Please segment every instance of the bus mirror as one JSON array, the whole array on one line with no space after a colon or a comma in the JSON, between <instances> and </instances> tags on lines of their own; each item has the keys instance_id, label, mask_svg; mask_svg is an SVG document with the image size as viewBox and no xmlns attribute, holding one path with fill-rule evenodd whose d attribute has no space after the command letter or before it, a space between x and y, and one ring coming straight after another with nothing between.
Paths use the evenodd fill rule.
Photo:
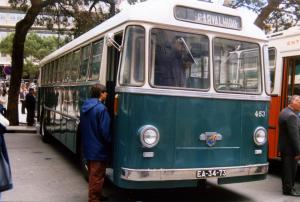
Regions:
<instances>
[{"instance_id":1,"label":"bus mirror","mask_svg":"<svg viewBox=\"0 0 300 202\"><path fill-rule=\"evenodd\" d=\"M121 45L118 44L114 39L114 34L112 33L108 33L106 36L106 45L109 47L113 46L119 51L121 51Z\"/></svg>"}]
</instances>

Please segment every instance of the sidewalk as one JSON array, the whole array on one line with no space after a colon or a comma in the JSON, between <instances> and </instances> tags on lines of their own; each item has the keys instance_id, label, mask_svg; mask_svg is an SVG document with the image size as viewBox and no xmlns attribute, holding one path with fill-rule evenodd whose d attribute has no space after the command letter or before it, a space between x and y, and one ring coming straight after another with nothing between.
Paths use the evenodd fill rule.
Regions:
<instances>
[{"instance_id":1,"label":"sidewalk","mask_svg":"<svg viewBox=\"0 0 300 202\"><path fill-rule=\"evenodd\" d=\"M11 164L13 183L13 189L2 193L2 197L1 202L86 202L88 197L87 197L88 189L87 183L83 177L77 162L73 154L59 144L47 144L43 143L40 136L34 133L7 133L5 136L6 141Z\"/></svg>"},{"instance_id":2,"label":"sidewalk","mask_svg":"<svg viewBox=\"0 0 300 202\"><path fill-rule=\"evenodd\" d=\"M21 113L21 105L19 102L18 108L19 114L18 112L19 116L19 126L8 126L7 128L7 132L10 133L36 133L37 131L35 126L27 126L26 123L26 118L27 114L26 113L24 114Z\"/></svg>"}]
</instances>

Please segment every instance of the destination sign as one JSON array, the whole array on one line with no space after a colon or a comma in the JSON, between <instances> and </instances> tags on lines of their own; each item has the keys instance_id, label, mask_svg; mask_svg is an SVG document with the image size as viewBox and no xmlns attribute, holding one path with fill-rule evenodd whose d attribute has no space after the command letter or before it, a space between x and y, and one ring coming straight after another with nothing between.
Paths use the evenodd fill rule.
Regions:
<instances>
[{"instance_id":1,"label":"destination sign","mask_svg":"<svg viewBox=\"0 0 300 202\"><path fill-rule=\"evenodd\" d=\"M186 21L213 26L221 27L223 28L240 30L242 28L242 24L241 19L240 17L223 14L209 11L191 8L183 7L178 5L175 9L175 17L179 20Z\"/></svg>"}]
</instances>

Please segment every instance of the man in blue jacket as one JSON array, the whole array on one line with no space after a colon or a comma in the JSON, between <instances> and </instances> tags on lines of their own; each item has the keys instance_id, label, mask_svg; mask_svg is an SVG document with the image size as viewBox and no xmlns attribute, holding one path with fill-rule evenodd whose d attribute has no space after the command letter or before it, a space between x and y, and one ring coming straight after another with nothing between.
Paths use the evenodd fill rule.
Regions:
<instances>
[{"instance_id":1,"label":"man in blue jacket","mask_svg":"<svg viewBox=\"0 0 300 202\"><path fill-rule=\"evenodd\" d=\"M106 106L102 103L106 100L107 94L105 86L99 84L95 84L91 89L91 98L87 99L84 103L81 109L80 124L80 129L82 137L84 155L88 162L89 178L89 202L100 202L103 185L105 176L105 172L109 156L108 151L109 151L108 146L111 140L110 131L109 132L110 124L110 118Z\"/></svg>"}]
</instances>

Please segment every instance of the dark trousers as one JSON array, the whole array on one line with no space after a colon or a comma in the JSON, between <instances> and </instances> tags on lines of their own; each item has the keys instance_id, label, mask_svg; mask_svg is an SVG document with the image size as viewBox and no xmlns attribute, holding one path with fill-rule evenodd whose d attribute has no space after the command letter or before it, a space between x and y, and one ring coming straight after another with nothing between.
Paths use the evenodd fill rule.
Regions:
<instances>
[{"instance_id":1,"label":"dark trousers","mask_svg":"<svg viewBox=\"0 0 300 202\"><path fill-rule=\"evenodd\" d=\"M24 114L25 114L25 100L21 100L21 113Z\"/></svg>"},{"instance_id":2,"label":"dark trousers","mask_svg":"<svg viewBox=\"0 0 300 202\"><path fill-rule=\"evenodd\" d=\"M101 200L101 195L103 187L105 177L106 163L107 162L101 161L88 161L89 179L89 197L88 201L91 202L100 202Z\"/></svg>"},{"instance_id":3,"label":"dark trousers","mask_svg":"<svg viewBox=\"0 0 300 202\"><path fill-rule=\"evenodd\" d=\"M27 108L27 119L26 120L28 125L31 126L34 124L34 119L35 113L34 109Z\"/></svg>"},{"instance_id":4,"label":"dark trousers","mask_svg":"<svg viewBox=\"0 0 300 202\"><path fill-rule=\"evenodd\" d=\"M288 156L282 155L282 175L282 190L287 193L291 191L294 187L296 177L297 169L297 160L295 160L293 156Z\"/></svg>"}]
</instances>

